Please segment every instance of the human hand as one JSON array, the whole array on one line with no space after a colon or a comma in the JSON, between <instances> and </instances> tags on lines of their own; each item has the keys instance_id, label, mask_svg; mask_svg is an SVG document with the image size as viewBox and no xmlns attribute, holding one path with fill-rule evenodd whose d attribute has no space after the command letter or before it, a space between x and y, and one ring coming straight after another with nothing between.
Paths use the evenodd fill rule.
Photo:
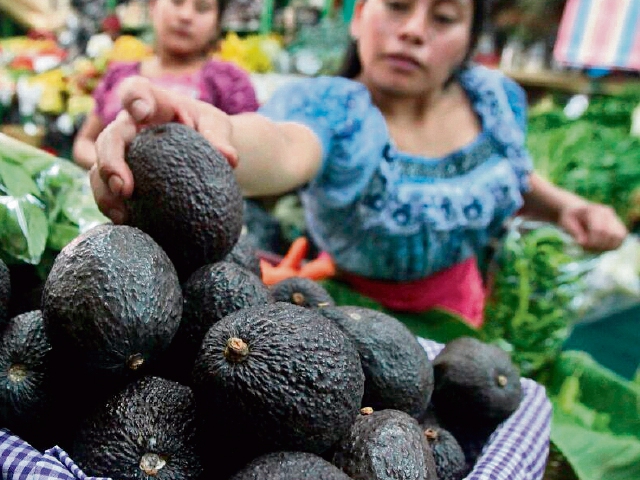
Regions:
<instances>
[{"instance_id":1,"label":"human hand","mask_svg":"<svg viewBox=\"0 0 640 480\"><path fill-rule=\"evenodd\" d=\"M231 123L227 114L210 105L176 93L166 91L153 85L149 80L143 77L130 77L123 81L118 91L123 107L117 118L103 130L96 140L96 148L97 160L90 172L91 185L96 202L100 210L116 224L126 222L124 200L130 197L134 188L133 176L125 161L125 151L140 129L148 126L171 122L178 122L192 127L210 141L227 159L233 168L237 165L237 152L231 144Z\"/></svg>"},{"instance_id":2,"label":"human hand","mask_svg":"<svg viewBox=\"0 0 640 480\"><path fill-rule=\"evenodd\" d=\"M594 251L604 251L616 249L621 245L628 233L627 229L615 212L611 207L586 201L568 205L561 209L558 221L559 226L565 229L576 241L580 245L587 250Z\"/></svg>"}]
</instances>

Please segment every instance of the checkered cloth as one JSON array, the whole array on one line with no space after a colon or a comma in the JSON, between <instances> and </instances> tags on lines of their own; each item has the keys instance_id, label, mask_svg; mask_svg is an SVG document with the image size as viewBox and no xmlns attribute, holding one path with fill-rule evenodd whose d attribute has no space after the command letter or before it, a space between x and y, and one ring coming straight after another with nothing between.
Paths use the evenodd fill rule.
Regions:
<instances>
[{"instance_id":1,"label":"checkered cloth","mask_svg":"<svg viewBox=\"0 0 640 480\"><path fill-rule=\"evenodd\" d=\"M472 471L464 480L542 480L548 455L551 420L551 404L546 395L544 387L529 379L522 378L523 398L519 408L506 421L502 423L490 437ZM57 446L47 450L43 454L7 430L0 428L0 468L3 480L111 480L106 478L88 476L82 472L65 451ZM418 339L432 360L444 346L426 339Z\"/></svg>"}]
</instances>

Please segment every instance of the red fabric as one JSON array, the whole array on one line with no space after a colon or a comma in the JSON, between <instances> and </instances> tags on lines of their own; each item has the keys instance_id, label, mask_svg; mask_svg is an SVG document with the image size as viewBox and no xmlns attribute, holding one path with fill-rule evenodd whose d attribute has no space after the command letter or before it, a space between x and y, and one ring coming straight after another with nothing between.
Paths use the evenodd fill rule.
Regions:
<instances>
[{"instance_id":1,"label":"red fabric","mask_svg":"<svg viewBox=\"0 0 640 480\"><path fill-rule=\"evenodd\" d=\"M416 313L423 312L436 307L449 311L460 316L471 325L476 328L482 326L485 301L485 291L481 275L477 267L476 258L469 259L437 273L425 279L407 282L393 282L374 280L350 274L342 274L343 278L356 291L375 300L385 307L393 310Z\"/></svg>"}]
</instances>

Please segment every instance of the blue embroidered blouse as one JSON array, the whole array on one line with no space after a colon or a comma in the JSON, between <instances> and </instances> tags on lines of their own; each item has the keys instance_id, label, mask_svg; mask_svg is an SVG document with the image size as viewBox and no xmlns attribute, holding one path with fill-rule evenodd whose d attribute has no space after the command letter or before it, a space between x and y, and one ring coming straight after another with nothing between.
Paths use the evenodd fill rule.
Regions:
<instances>
[{"instance_id":1,"label":"blue embroidered blouse","mask_svg":"<svg viewBox=\"0 0 640 480\"><path fill-rule=\"evenodd\" d=\"M499 72L482 66L473 66L459 74L458 79L468 95L481 123L481 132L471 144L442 158L428 158L402 152L395 148L382 113L372 103L368 90L360 83L340 77L319 77L293 81L280 88L259 111L276 121L295 121L305 124L315 132L323 146L323 163L319 174L300 191L310 235L319 247L330 254L342 270L378 280L405 281L420 279L476 255L480 256L490 241L499 234L504 222L523 205L522 192L527 190L532 164L525 146L526 118L526 95L516 83Z\"/></svg>"}]
</instances>

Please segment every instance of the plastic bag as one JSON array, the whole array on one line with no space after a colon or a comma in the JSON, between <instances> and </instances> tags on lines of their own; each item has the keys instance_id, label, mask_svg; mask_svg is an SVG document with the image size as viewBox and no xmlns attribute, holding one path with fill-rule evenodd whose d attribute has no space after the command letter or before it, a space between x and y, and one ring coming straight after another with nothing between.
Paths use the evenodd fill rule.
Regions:
<instances>
[{"instance_id":1,"label":"plastic bag","mask_svg":"<svg viewBox=\"0 0 640 480\"><path fill-rule=\"evenodd\" d=\"M8 264L23 263L34 265L44 264L43 259L48 255L54 255L79 234L109 220L100 213L93 197L87 172L68 160L57 157L0 133L0 226L0 257Z\"/></svg>"}]
</instances>

